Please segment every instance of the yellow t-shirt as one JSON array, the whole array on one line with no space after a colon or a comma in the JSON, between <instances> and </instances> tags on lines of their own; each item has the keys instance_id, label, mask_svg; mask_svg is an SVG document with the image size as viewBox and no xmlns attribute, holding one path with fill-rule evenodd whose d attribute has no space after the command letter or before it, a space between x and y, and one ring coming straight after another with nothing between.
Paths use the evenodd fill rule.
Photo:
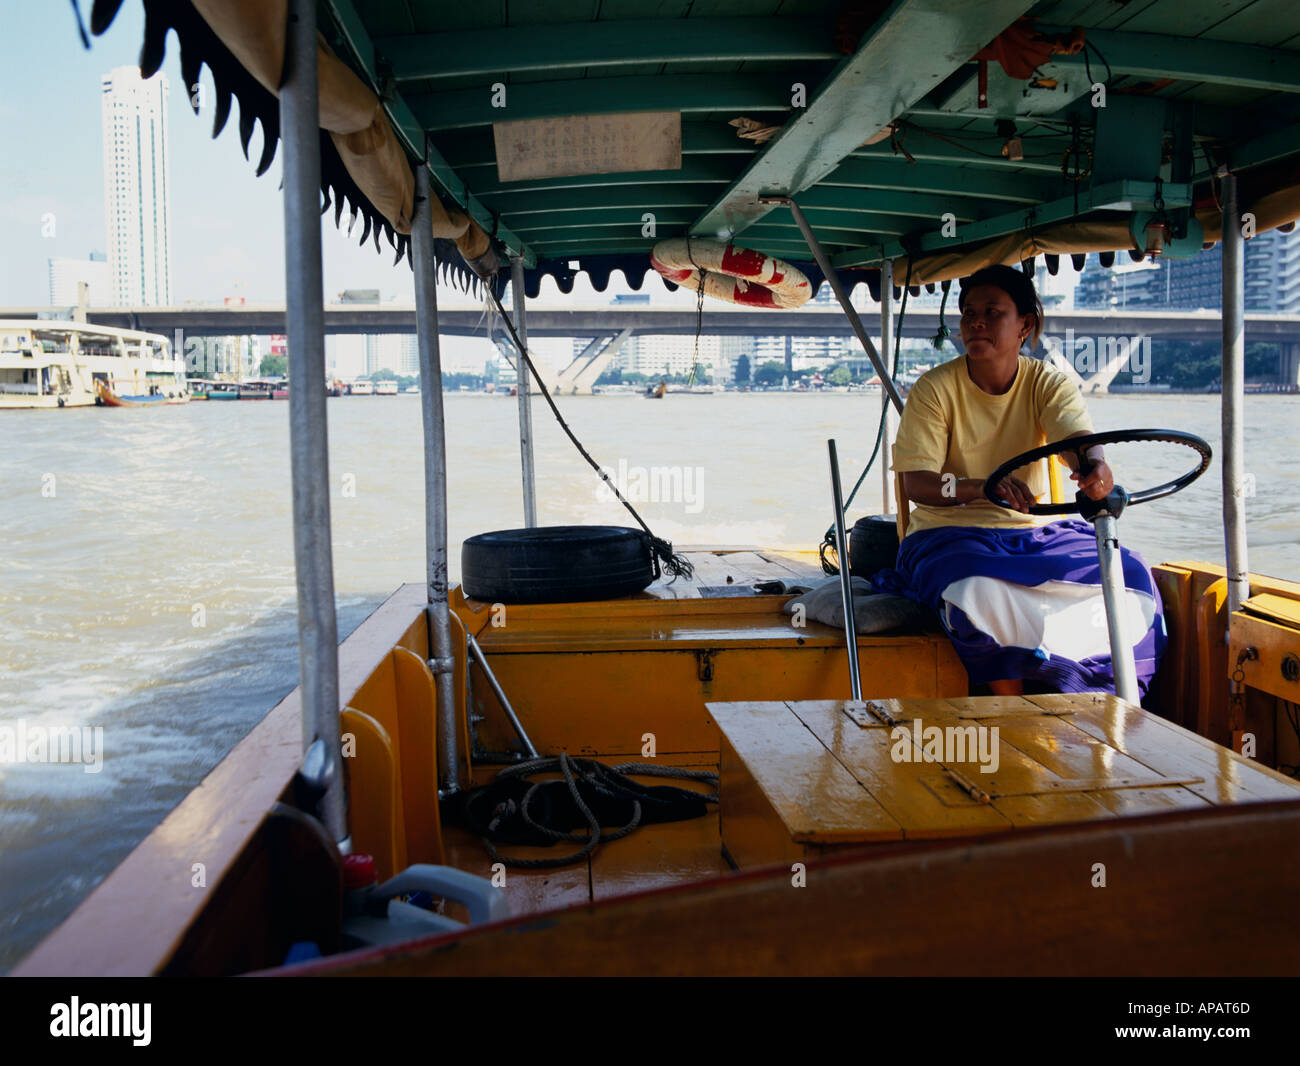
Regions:
<instances>
[{"instance_id":1,"label":"yellow t-shirt","mask_svg":"<svg viewBox=\"0 0 1300 1066\"><path fill-rule=\"evenodd\" d=\"M1020 355L1016 377L1007 393L995 396L982 391L970 378L965 354L926 372L912 388L904 408L893 450L892 468L897 472L924 471L955 474L958 478L985 478L1004 462L1020 453L1080 432L1093 432L1090 415L1076 385L1065 375L1032 358ZM941 526L1030 527L1058 519L1048 516L1025 515L981 499L968 504L945 507L913 505L908 533ZM1045 463L1037 462L1015 472L1044 503L1049 501Z\"/></svg>"}]
</instances>

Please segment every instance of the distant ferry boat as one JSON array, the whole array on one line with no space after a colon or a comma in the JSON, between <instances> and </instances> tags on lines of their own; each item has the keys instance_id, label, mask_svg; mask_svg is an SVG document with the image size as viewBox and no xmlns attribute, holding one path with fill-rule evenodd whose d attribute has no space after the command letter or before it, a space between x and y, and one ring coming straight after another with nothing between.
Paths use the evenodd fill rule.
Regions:
<instances>
[{"instance_id":1,"label":"distant ferry boat","mask_svg":"<svg viewBox=\"0 0 1300 1066\"><path fill-rule=\"evenodd\" d=\"M40 320L0 320L0 409L73 407L100 404L108 406L139 406L188 402L190 398L183 359L175 356L168 339L162 335L72 321Z\"/></svg>"},{"instance_id":2,"label":"distant ferry boat","mask_svg":"<svg viewBox=\"0 0 1300 1066\"><path fill-rule=\"evenodd\" d=\"M374 383L367 381L357 381L352 383L350 390L350 395L373 395L375 391Z\"/></svg>"},{"instance_id":3,"label":"distant ferry boat","mask_svg":"<svg viewBox=\"0 0 1300 1066\"><path fill-rule=\"evenodd\" d=\"M375 383L374 391L376 395L397 395L399 390L398 382L386 380Z\"/></svg>"}]
</instances>

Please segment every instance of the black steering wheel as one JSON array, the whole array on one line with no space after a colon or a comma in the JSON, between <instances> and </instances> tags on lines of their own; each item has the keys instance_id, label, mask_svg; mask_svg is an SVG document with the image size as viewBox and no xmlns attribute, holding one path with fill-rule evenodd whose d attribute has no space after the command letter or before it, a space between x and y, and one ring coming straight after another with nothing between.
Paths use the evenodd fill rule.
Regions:
<instances>
[{"instance_id":1,"label":"black steering wheel","mask_svg":"<svg viewBox=\"0 0 1300 1066\"><path fill-rule=\"evenodd\" d=\"M984 482L984 495L993 503L1007 509L1017 509L1008 501L995 494L996 486L1016 470L1036 461L1072 451L1077 455L1079 472L1087 473L1093 467L1085 452L1091 447L1113 443L1148 441L1180 444L1199 453L1199 463L1195 468L1176 479L1132 494L1123 493L1125 504L1137 504L1171 495L1190 485L1209 467L1213 453L1207 442L1195 435L1179 431L1156 429L1135 429L1110 431L1069 438L1022 453L999 466ZM1030 505L1027 512L1037 515L1061 515L1081 512L1078 499L1073 502Z\"/></svg>"}]
</instances>

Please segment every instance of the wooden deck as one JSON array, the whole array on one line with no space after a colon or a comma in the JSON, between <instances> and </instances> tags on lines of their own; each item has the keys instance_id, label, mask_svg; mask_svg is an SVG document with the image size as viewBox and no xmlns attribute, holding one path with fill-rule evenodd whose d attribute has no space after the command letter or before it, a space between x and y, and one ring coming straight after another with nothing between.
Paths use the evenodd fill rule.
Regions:
<instances>
[{"instance_id":1,"label":"wooden deck","mask_svg":"<svg viewBox=\"0 0 1300 1066\"><path fill-rule=\"evenodd\" d=\"M826 580L816 551L787 551L687 546L676 549L688 557L695 569L691 578L661 578L640 594L638 598L677 599L701 598L700 589L731 586L737 589L759 582L772 580L797 581L812 583Z\"/></svg>"}]
</instances>

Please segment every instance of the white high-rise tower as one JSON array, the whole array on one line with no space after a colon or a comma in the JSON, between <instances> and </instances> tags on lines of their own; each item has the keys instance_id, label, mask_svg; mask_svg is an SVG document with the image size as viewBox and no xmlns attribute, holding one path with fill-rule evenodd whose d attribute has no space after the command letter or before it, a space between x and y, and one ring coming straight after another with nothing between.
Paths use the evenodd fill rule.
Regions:
<instances>
[{"instance_id":1,"label":"white high-rise tower","mask_svg":"<svg viewBox=\"0 0 1300 1066\"><path fill-rule=\"evenodd\" d=\"M106 207L110 270L115 304L130 306L165 306L171 304L170 189L166 111L168 88L165 76L160 72L146 82L135 67L118 67L102 79L102 114Z\"/></svg>"}]
</instances>

